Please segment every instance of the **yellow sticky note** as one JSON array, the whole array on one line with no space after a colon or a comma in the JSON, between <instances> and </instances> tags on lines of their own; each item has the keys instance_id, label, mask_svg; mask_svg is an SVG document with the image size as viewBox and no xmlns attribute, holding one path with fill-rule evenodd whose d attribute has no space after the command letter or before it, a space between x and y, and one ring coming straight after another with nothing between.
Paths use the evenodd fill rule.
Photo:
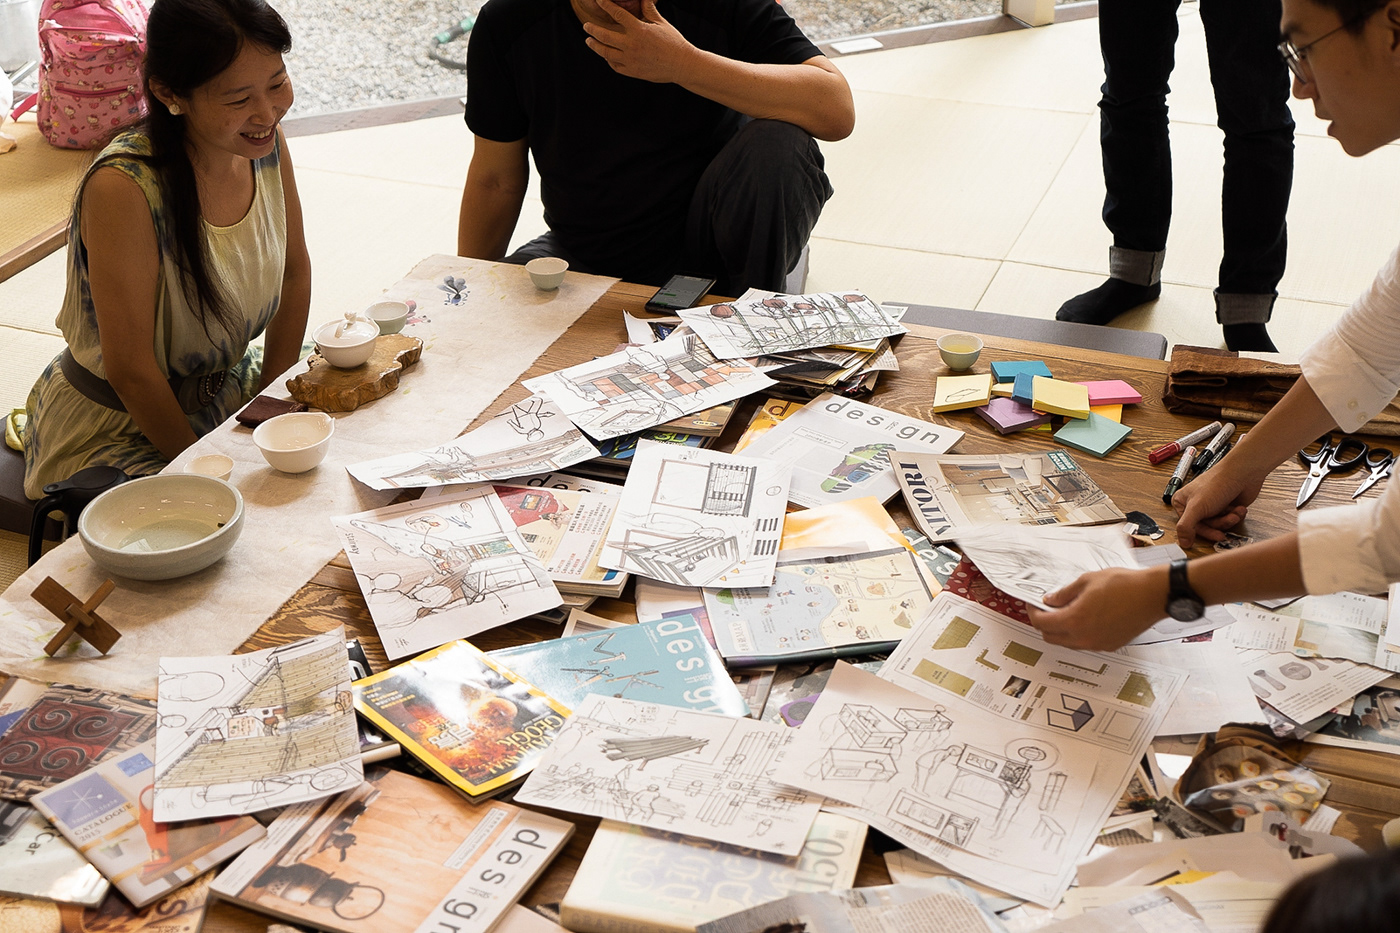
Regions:
<instances>
[{"instance_id":1,"label":"yellow sticky note","mask_svg":"<svg viewBox=\"0 0 1400 933\"><path fill-rule=\"evenodd\" d=\"M1091 412L1121 424L1123 404L1107 404L1089 407Z\"/></svg>"},{"instance_id":2,"label":"yellow sticky note","mask_svg":"<svg viewBox=\"0 0 1400 933\"><path fill-rule=\"evenodd\" d=\"M933 407L934 412L943 412L983 406L990 401L992 382L991 373L961 376L942 376L937 379Z\"/></svg>"},{"instance_id":3,"label":"yellow sticky note","mask_svg":"<svg viewBox=\"0 0 1400 933\"><path fill-rule=\"evenodd\" d=\"M1013 383L995 383L992 387L990 395L998 397L1011 397L1014 390Z\"/></svg>"},{"instance_id":4,"label":"yellow sticky note","mask_svg":"<svg viewBox=\"0 0 1400 933\"><path fill-rule=\"evenodd\" d=\"M1087 419L1090 413L1087 388L1079 384L1036 376L1033 381L1033 398L1032 407L1037 410L1076 419Z\"/></svg>"}]
</instances>

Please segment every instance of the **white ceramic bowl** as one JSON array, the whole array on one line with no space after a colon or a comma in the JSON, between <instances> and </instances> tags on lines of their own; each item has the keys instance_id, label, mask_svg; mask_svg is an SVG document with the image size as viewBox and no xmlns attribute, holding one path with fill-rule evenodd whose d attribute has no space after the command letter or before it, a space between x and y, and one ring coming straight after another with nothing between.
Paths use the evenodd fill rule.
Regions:
<instances>
[{"instance_id":1,"label":"white ceramic bowl","mask_svg":"<svg viewBox=\"0 0 1400 933\"><path fill-rule=\"evenodd\" d=\"M333 367L351 369L364 364L373 353L375 342L380 332L379 326L372 321L358 320L350 324L342 320L329 322L317 328L312 335L318 351ZM344 325L342 336L336 337L336 329Z\"/></svg>"},{"instance_id":2,"label":"white ceramic bowl","mask_svg":"<svg viewBox=\"0 0 1400 933\"><path fill-rule=\"evenodd\" d=\"M406 302L394 300L383 300L372 305L365 311L365 315L377 324L381 334L392 334L399 333L406 324L409 313L409 308Z\"/></svg>"},{"instance_id":3,"label":"white ceramic bowl","mask_svg":"<svg viewBox=\"0 0 1400 933\"><path fill-rule=\"evenodd\" d=\"M264 457L273 468L286 473L301 473L311 470L325 459L334 430L335 420L324 412L300 412L280 415L265 421L254 430L253 439Z\"/></svg>"},{"instance_id":4,"label":"white ceramic bowl","mask_svg":"<svg viewBox=\"0 0 1400 933\"><path fill-rule=\"evenodd\" d=\"M555 257L541 257L528 261L525 267L536 287L542 290L553 290L559 288L563 281L565 273L569 267L566 260Z\"/></svg>"},{"instance_id":5,"label":"white ceramic bowl","mask_svg":"<svg viewBox=\"0 0 1400 933\"><path fill-rule=\"evenodd\" d=\"M970 369L976 362L983 347L983 341L977 335L962 333L944 334L938 338L937 345L941 358L951 371L960 372Z\"/></svg>"},{"instance_id":6,"label":"white ceramic bowl","mask_svg":"<svg viewBox=\"0 0 1400 933\"><path fill-rule=\"evenodd\" d=\"M184 473L169 473L132 480L101 494L81 512L77 528L83 545L94 562L110 573L137 580L163 580L184 576L208 567L226 554L240 535L244 516L243 500L235 486L215 477Z\"/></svg>"}]
</instances>

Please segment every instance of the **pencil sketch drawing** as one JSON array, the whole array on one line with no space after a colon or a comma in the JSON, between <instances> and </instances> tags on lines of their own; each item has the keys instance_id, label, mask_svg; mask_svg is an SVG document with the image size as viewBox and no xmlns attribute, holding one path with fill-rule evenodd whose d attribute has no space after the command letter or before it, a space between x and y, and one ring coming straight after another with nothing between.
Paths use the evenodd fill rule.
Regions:
<instances>
[{"instance_id":1,"label":"pencil sketch drawing","mask_svg":"<svg viewBox=\"0 0 1400 933\"><path fill-rule=\"evenodd\" d=\"M783 726L612 697L591 695L579 706L517 796L517 801L630 822L789 855L799 852L822 799L780 782L782 754L795 733Z\"/></svg>"},{"instance_id":2,"label":"pencil sketch drawing","mask_svg":"<svg viewBox=\"0 0 1400 933\"><path fill-rule=\"evenodd\" d=\"M817 347L825 347L874 341L904 332L904 328L890 318L883 309L861 293L823 293L807 295L760 295L678 312L679 316L698 333L719 359L745 358Z\"/></svg>"},{"instance_id":3,"label":"pencil sketch drawing","mask_svg":"<svg viewBox=\"0 0 1400 933\"><path fill-rule=\"evenodd\" d=\"M160 662L157 705L159 717L156 739L155 818L161 822L245 813L328 795L353 786L361 780L358 735L351 701L350 676L341 629L278 648L231 657L163 658Z\"/></svg>"}]
</instances>

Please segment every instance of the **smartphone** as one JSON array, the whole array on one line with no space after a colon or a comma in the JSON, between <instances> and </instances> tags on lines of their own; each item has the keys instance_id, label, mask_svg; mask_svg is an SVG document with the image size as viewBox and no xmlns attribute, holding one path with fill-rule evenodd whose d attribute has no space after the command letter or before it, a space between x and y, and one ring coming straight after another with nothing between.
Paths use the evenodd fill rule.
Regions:
<instances>
[{"instance_id":1,"label":"smartphone","mask_svg":"<svg viewBox=\"0 0 1400 933\"><path fill-rule=\"evenodd\" d=\"M715 283L715 279L684 275L673 275L645 304L646 310L659 313L670 312L694 307Z\"/></svg>"}]
</instances>

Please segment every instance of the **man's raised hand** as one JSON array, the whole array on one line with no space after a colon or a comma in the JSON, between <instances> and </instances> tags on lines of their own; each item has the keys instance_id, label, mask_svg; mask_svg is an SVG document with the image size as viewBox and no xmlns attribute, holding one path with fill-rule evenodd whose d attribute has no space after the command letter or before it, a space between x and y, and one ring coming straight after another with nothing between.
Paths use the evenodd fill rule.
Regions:
<instances>
[{"instance_id":1,"label":"man's raised hand","mask_svg":"<svg viewBox=\"0 0 1400 933\"><path fill-rule=\"evenodd\" d=\"M657 11L654 0L642 0L639 18L610 0L592 0L598 10L612 21L612 26L586 22L582 25L589 37L585 42L590 49L601 56L619 74L655 83L680 83L682 75L696 49Z\"/></svg>"}]
</instances>

